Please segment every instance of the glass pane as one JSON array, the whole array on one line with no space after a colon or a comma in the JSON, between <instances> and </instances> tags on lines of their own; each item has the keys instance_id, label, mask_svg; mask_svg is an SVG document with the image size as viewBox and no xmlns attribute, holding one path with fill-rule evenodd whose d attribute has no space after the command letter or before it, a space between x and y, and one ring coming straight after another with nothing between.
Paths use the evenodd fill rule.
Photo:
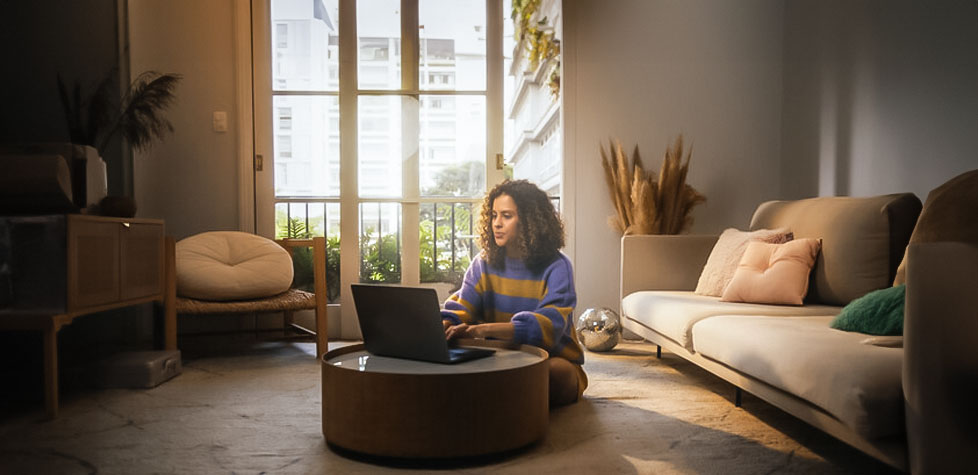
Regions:
<instances>
[{"instance_id":1,"label":"glass pane","mask_svg":"<svg viewBox=\"0 0 978 475\"><path fill-rule=\"evenodd\" d=\"M324 236L325 216L325 204L321 202L306 203L306 216L307 222L306 227L309 237L318 236Z\"/></svg>"},{"instance_id":2,"label":"glass pane","mask_svg":"<svg viewBox=\"0 0 978 475\"><path fill-rule=\"evenodd\" d=\"M359 89L388 90L401 89L400 52L401 44L400 23L400 0L357 0L358 69Z\"/></svg>"},{"instance_id":3,"label":"glass pane","mask_svg":"<svg viewBox=\"0 0 978 475\"><path fill-rule=\"evenodd\" d=\"M401 211L399 203L389 203L365 202L360 204L360 282L401 283Z\"/></svg>"},{"instance_id":4,"label":"glass pane","mask_svg":"<svg viewBox=\"0 0 978 475\"><path fill-rule=\"evenodd\" d=\"M340 290L340 243L339 236L340 218L339 203L306 202L275 203L275 218L276 226L275 235L276 239L293 238L307 238L326 235L327 240L326 273L328 302L333 303L338 301ZM314 270L312 249L307 247L297 247L292 250L294 273L293 283L296 288L312 292L314 288Z\"/></svg>"},{"instance_id":5,"label":"glass pane","mask_svg":"<svg viewBox=\"0 0 978 475\"><path fill-rule=\"evenodd\" d=\"M486 101L484 96L439 96L421 95L419 160L421 192L423 196L454 196L477 197L485 193L486 155Z\"/></svg>"},{"instance_id":6,"label":"glass pane","mask_svg":"<svg viewBox=\"0 0 978 475\"><path fill-rule=\"evenodd\" d=\"M417 130L404 130L415 122L418 112L417 99L406 96L359 96L358 101L358 180L360 197L402 197L402 162L409 156L417 151Z\"/></svg>"},{"instance_id":7,"label":"glass pane","mask_svg":"<svg viewBox=\"0 0 978 475\"><path fill-rule=\"evenodd\" d=\"M333 303L339 301L341 284L340 275L340 204L337 202L325 203L324 229L327 240L327 262L326 271L328 302Z\"/></svg>"},{"instance_id":8,"label":"glass pane","mask_svg":"<svg viewBox=\"0 0 978 475\"><path fill-rule=\"evenodd\" d=\"M420 206L420 260L421 282L449 282L459 286L465 271L479 251L476 245L476 229L479 217L480 203L425 203Z\"/></svg>"},{"instance_id":9,"label":"glass pane","mask_svg":"<svg viewBox=\"0 0 978 475\"><path fill-rule=\"evenodd\" d=\"M486 89L486 5L485 0L419 0L419 82L422 90L476 90L481 91Z\"/></svg>"},{"instance_id":10,"label":"glass pane","mask_svg":"<svg viewBox=\"0 0 978 475\"><path fill-rule=\"evenodd\" d=\"M339 104L337 96L274 96L273 101L274 162L275 166L275 197L300 197L311 196L338 197L340 192L339 177Z\"/></svg>"},{"instance_id":11,"label":"glass pane","mask_svg":"<svg viewBox=\"0 0 978 475\"><path fill-rule=\"evenodd\" d=\"M287 233L289 238L303 239L311 237L308 225L308 203L288 203L289 220Z\"/></svg>"},{"instance_id":12,"label":"glass pane","mask_svg":"<svg viewBox=\"0 0 978 475\"><path fill-rule=\"evenodd\" d=\"M340 234L340 203L336 202L325 203L326 209L325 226L326 236L329 240L334 238L338 241Z\"/></svg>"},{"instance_id":13,"label":"glass pane","mask_svg":"<svg viewBox=\"0 0 978 475\"><path fill-rule=\"evenodd\" d=\"M326 204L326 214L325 223L327 242L327 266L326 270L328 297L331 303L338 301L340 297L341 282L340 277L340 224L341 220L340 207L340 203L335 202Z\"/></svg>"},{"instance_id":14,"label":"glass pane","mask_svg":"<svg viewBox=\"0 0 978 475\"><path fill-rule=\"evenodd\" d=\"M275 90L338 91L338 0L271 0L272 86Z\"/></svg>"},{"instance_id":15,"label":"glass pane","mask_svg":"<svg viewBox=\"0 0 978 475\"><path fill-rule=\"evenodd\" d=\"M275 203L275 239L284 239L289 237L289 220L288 203Z\"/></svg>"}]
</instances>

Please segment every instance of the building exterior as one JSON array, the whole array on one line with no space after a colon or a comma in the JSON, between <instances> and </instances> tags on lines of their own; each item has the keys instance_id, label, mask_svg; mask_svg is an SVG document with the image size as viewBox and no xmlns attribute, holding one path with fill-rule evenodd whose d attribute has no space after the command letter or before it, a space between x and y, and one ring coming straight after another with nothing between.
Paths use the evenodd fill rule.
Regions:
<instances>
[{"instance_id":1,"label":"building exterior","mask_svg":"<svg viewBox=\"0 0 978 475\"><path fill-rule=\"evenodd\" d=\"M553 60L542 62L533 71L526 57L527 53L525 44L516 45L514 40L505 51L512 51L512 61L508 64L507 93L507 116L509 121L506 145L507 162L512 165L514 178L524 178L534 182L552 197L559 197L562 166L560 115L560 98L553 96L547 83L550 72L555 65ZM542 0L536 16L537 20L547 18L547 24L553 27L556 39L561 39L560 0Z\"/></svg>"}]
</instances>

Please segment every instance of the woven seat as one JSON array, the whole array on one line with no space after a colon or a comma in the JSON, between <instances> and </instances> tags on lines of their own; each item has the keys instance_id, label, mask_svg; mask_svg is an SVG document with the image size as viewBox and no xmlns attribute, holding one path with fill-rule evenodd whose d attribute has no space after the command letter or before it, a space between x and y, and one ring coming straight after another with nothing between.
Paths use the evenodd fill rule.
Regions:
<instances>
[{"instance_id":1,"label":"woven seat","mask_svg":"<svg viewBox=\"0 0 978 475\"><path fill-rule=\"evenodd\" d=\"M272 296L259 299L236 301L211 301L186 298L177 296L176 307L177 313L190 314L240 313L249 312L269 312L302 310L316 308L316 294L296 289L290 289L285 292Z\"/></svg>"},{"instance_id":2,"label":"woven seat","mask_svg":"<svg viewBox=\"0 0 978 475\"><path fill-rule=\"evenodd\" d=\"M248 300L218 301L201 300L176 296L176 245L174 239L168 237L166 241L167 253L166 258L167 286L165 300L167 322L172 322L171 331L176 333L176 314L216 314L239 313L284 312L284 327L294 328L316 336L317 358L323 355L327 348L327 306L325 260L326 253L325 238L317 237L310 239L287 239L275 241L292 255L292 249L299 247L312 247L314 263L314 293L292 288L273 296ZM306 329L293 322L293 311L315 309L315 330ZM176 341L175 333L171 338Z\"/></svg>"}]
</instances>

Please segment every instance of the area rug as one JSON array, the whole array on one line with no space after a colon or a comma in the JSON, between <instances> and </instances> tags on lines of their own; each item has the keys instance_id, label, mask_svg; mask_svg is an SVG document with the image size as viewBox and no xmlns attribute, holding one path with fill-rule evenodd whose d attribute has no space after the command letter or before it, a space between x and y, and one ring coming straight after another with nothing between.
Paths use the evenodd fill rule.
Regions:
<instances>
[{"instance_id":1,"label":"area rug","mask_svg":"<svg viewBox=\"0 0 978 475\"><path fill-rule=\"evenodd\" d=\"M550 433L540 443L502 457L446 465L389 463L339 454L325 444L321 429L320 372L311 343L251 343L243 346L185 354L183 375L150 390L86 390L63 395L60 418L44 421L41 405L0 421L0 473L374 473L401 472L549 474L605 473L706 473L729 474L813 473L889 473L888 467L747 393L740 408L733 406L734 387L668 352L657 360L654 345L627 341L608 353L586 353L590 386L581 402L551 411Z\"/></svg>"}]
</instances>

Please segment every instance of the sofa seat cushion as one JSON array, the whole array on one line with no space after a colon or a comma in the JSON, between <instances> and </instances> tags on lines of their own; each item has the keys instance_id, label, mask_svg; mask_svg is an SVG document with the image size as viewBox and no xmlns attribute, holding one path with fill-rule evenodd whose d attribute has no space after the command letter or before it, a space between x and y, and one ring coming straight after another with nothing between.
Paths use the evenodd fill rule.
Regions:
<instances>
[{"instance_id":1,"label":"sofa seat cushion","mask_svg":"<svg viewBox=\"0 0 978 475\"><path fill-rule=\"evenodd\" d=\"M675 341L690 351L694 351L692 328L699 320L718 315L754 315L791 317L795 316L836 315L841 311L841 307L818 305L793 306L728 302L721 302L719 297L699 295L689 291L639 291L626 296L622 301L622 311L624 315Z\"/></svg>"},{"instance_id":2,"label":"sofa seat cushion","mask_svg":"<svg viewBox=\"0 0 978 475\"><path fill-rule=\"evenodd\" d=\"M774 318L759 316L730 315L707 318L695 324L692 331L697 353L801 398L824 410L863 436L874 438L904 433L903 402L901 379L903 348L891 348L862 344L865 334L840 331L828 327L833 316L788 318Z\"/></svg>"}]
</instances>

